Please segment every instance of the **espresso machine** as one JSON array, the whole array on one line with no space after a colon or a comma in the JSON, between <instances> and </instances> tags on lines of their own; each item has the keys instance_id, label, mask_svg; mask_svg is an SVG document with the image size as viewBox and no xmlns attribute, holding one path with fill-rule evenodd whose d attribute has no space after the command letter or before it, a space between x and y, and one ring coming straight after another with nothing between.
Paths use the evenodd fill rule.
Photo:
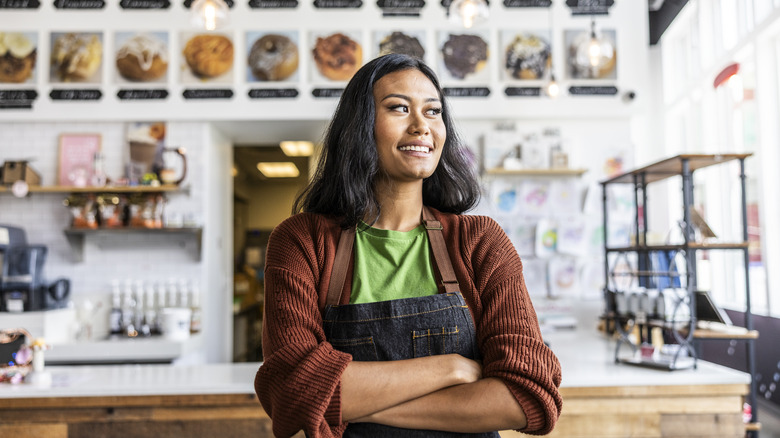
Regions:
<instances>
[{"instance_id":1,"label":"espresso machine","mask_svg":"<svg viewBox=\"0 0 780 438\"><path fill-rule=\"evenodd\" d=\"M19 312L44 310L65 307L70 290L70 280L62 278L50 283L45 280L43 270L48 250L44 245L28 245L25 231L18 227L0 224L0 264L3 268L0 272L0 311L9 312Z\"/></svg>"}]
</instances>

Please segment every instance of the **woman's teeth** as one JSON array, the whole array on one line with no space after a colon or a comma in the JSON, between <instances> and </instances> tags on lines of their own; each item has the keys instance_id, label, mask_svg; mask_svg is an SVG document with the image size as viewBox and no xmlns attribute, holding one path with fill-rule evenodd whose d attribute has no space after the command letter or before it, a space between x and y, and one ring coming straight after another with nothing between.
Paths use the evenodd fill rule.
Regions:
<instances>
[{"instance_id":1,"label":"woman's teeth","mask_svg":"<svg viewBox=\"0 0 780 438\"><path fill-rule=\"evenodd\" d=\"M425 152L429 152L430 148L423 146L402 146L398 148L401 151L406 151Z\"/></svg>"}]
</instances>

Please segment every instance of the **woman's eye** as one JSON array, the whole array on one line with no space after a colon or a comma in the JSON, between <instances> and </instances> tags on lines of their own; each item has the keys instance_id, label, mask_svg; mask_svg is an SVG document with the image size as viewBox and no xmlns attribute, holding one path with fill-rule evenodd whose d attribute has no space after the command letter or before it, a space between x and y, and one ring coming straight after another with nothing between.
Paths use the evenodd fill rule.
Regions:
<instances>
[{"instance_id":1,"label":"woman's eye","mask_svg":"<svg viewBox=\"0 0 780 438\"><path fill-rule=\"evenodd\" d=\"M426 111L430 115L436 116L442 113L442 109L440 108L432 108Z\"/></svg>"},{"instance_id":2,"label":"woman's eye","mask_svg":"<svg viewBox=\"0 0 780 438\"><path fill-rule=\"evenodd\" d=\"M408 111L408 105L398 104L396 105L391 105L390 108L391 111L397 111L407 113Z\"/></svg>"}]
</instances>

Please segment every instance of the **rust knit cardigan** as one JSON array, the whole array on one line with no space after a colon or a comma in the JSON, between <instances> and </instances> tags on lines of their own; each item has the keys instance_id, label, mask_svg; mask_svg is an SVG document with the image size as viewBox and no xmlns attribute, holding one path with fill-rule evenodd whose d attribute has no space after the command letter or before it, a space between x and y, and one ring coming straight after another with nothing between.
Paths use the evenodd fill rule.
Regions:
<instances>
[{"instance_id":1,"label":"rust knit cardigan","mask_svg":"<svg viewBox=\"0 0 780 438\"><path fill-rule=\"evenodd\" d=\"M347 425L341 418L340 395L340 376L351 360L351 355L336 350L327 342L322 326L322 314L341 230L336 221L318 214L302 213L289 218L273 230L268 244L265 271L265 314L263 322L263 343L264 361L255 378L255 389L260 401L272 420L274 436L288 437L303 429L309 437L340 437ZM562 402L558 389L561 381L560 363L550 349L543 344L536 315L524 283L521 260L505 233L493 219L482 216L445 214L432 209L435 218L442 223L444 236L461 291L475 322L478 343L483 359L483 376L500 378L514 395L527 416L527 427L520 432L531 434L545 434L552 430L560 414ZM352 272L347 272L345 290L351 290ZM347 304L350 294L343 294L342 302Z\"/></svg>"}]
</instances>

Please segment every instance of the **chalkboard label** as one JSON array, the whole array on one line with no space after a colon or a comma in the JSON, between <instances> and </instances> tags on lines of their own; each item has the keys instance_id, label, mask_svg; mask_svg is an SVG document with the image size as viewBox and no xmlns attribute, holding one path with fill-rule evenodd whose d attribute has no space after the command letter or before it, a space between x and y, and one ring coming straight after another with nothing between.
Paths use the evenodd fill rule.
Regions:
<instances>
[{"instance_id":1,"label":"chalkboard label","mask_svg":"<svg viewBox=\"0 0 780 438\"><path fill-rule=\"evenodd\" d=\"M0 109L32 109L33 101L37 98L38 94L35 90L24 90L20 89L18 90L0 90Z\"/></svg>"},{"instance_id":2,"label":"chalkboard label","mask_svg":"<svg viewBox=\"0 0 780 438\"><path fill-rule=\"evenodd\" d=\"M290 9L298 7L298 0L250 0L249 7L253 9Z\"/></svg>"},{"instance_id":3,"label":"chalkboard label","mask_svg":"<svg viewBox=\"0 0 780 438\"><path fill-rule=\"evenodd\" d=\"M336 97L336 98L340 97L344 90L343 88L316 88L312 90L312 96L319 98L331 98Z\"/></svg>"},{"instance_id":4,"label":"chalkboard label","mask_svg":"<svg viewBox=\"0 0 780 438\"><path fill-rule=\"evenodd\" d=\"M229 99L233 97L233 91L230 89L187 89L183 91L183 97L186 99Z\"/></svg>"},{"instance_id":5,"label":"chalkboard label","mask_svg":"<svg viewBox=\"0 0 780 438\"><path fill-rule=\"evenodd\" d=\"M0 9L36 9L40 7L40 2L37 0L0 0Z\"/></svg>"},{"instance_id":6,"label":"chalkboard label","mask_svg":"<svg viewBox=\"0 0 780 438\"><path fill-rule=\"evenodd\" d=\"M569 95L616 95L618 91L617 87L611 86L573 86L569 88Z\"/></svg>"},{"instance_id":7,"label":"chalkboard label","mask_svg":"<svg viewBox=\"0 0 780 438\"><path fill-rule=\"evenodd\" d=\"M168 9L171 5L170 0L120 0L120 7L123 9Z\"/></svg>"},{"instance_id":8,"label":"chalkboard label","mask_svg":"<svg viewBox=\"0 0 780 438\"><path fill-rule=\"evenodd\" d=\"M382 15L385 17L419 17L421 9L425 6L425 0L378 0L377 5L382 11Z\"/></svg>"},{"instance_id":9,"label":"chalkboard label","mask_svg":"<svg viewBox=\"0 0 780 438\"><path fill-rule=\"evenodd\" d=\"M614 5L614 0L566 0L566 4L571 10L573 15L608 15L610 7Z\"/></svg>"},{"instance_id":10,"label":"chalkboard label","mask_svg":"<svg viewBox=\"0 0 780 438\"><path fill-rule=\"evenodd\" d=\"M537 87L506 87L505 92L506 96L510 96L513 97L517 96L524 97L537 97L541 95L541 88Z\"/></svg>"},{"instance_id":11,"label":"chalkboard label","mask_svg":"<svg viewBox=\"0 0 780 438\"><path fill-rule=\"evenodd\" d=\"M314 4L315 8L326 9L331 9L338 8L345 9L352 8L356 9L362 7L362 0L314 0Z\"/></svg>"},{"instance_id":12,"label":"chalkboard label","mask_svg":"<svg viewBox=\"0 0 780 438\"><path fill-rule=\"evenodd\" d=\"M120 89L117 94L117 97L121 100L162 100L167 98L169 93L164 89Z\"/></svg>"},{"instance_id":13,"label":"chalkboard label","mask_svg":"<svg viewBox=\"0 0 780 438\"><path fill-rule=\"evenodd\" d=\"M299 94L298 90L293 88L285 88L275 89L251 89L248 93L249 97L253 99L262 99L285 98L296 98Z\"/></svg>"},{"instance_id":14,"label":"chalkboard label","mask_svg":"<svg viewBox=\"0 0 780 438\"><path fill-rule=\"evenodd\" d=\"M425 5L425 0L378 0L376 5L380 8L385 9L387 8L392 9L422 9Z\"/></svg>"},{"instance_id":15,"label":"chalkboard label","mask_svg":"<svg viewBox=\"0 0 780 438\"><path fill-rule=\"evenodd\" d=\"M190 8L194 0L185 0L183 4L185 8ZM232 8L234 5L234 1L232 0L224 0L226 4L229 8Z\"/></svg>"},{"instance_id":16,"label":"chalkboard label","mask_svg":"<svg viewBox=\"0 0 780 438\"><path fill-rule=\"evenodd\" d=\"M60 9L103 9L105 6L105 0L55 0L54 3L55 8Z\"/></svg>"},{"instance_id":17,"label":"chalkboard label","mask_svg":"<svg viewBox=\"0 0 780 438\"><path fill-rule=\"evenodd\" d=\"M94 101L102 99L102 91L95 89L57 89L51 91L49 95L52 100L59 101Z\"/></svg>"},{"instance_id":18,"label":"chalkboard label","mask_svg":"<svg viewBox=\"0 0 780 438\"><path fill-rule=\"evenodd\" d=\"M449 97L487 97L490 93L489 88L485 87L445 87L443 90L445 95Z\"/></svg>"},{"instance_id":19,"label":"chalkboard label","mask_svg":"<svg viewBox=\"0 0 780 438\"><path fill-rule=\"evenodd\" d=\"M449 8L453 0L441 0L441 5L446 9L444 10L449 10ZM490 0L485 0L485 2L488 6L490 4Z\"/></svg>"},{"instance_id":20,"label":"chalkboard label","mask_svg":"<svg viewBox=\"0 0 780 438\"><path fill-rule=\"evenodd\" d=\"M503 5L508 8L542 8L551 7L552 1L550 0L504 0Z\"/></svg>"}]
</instances>

